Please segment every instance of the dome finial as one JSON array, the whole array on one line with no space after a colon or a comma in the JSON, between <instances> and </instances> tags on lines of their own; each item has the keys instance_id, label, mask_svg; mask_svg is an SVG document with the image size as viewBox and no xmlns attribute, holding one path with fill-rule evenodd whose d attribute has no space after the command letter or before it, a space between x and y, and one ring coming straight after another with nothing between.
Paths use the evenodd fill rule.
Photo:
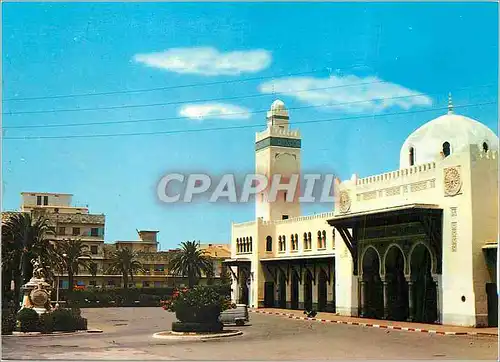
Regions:
<instances>
[{"instance_id":1,"label":"dome finial","mask_svg":"<svg viewBox=\"0 0 500 362\"><path fill-rule=\"evenodd\" d=\"M452 96L451 92L449 92L448 99L448 114L452 114L454 113L453 111L453 107Z\"/></svg>"}]
</instances>

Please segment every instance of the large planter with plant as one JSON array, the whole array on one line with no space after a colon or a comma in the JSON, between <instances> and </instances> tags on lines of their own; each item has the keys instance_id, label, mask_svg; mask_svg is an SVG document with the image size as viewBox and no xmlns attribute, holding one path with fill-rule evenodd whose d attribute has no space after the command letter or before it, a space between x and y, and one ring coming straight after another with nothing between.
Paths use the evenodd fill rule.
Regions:
<instances>
[{"instance_id":1,"label":"large planter with plant","mask_svg":"<svg viewBox=\"0 0 500 362\"><path fill-rule=\"evenodd\" d=\"M219 320L220 312L231 307L230 300L213 288L205 286L197 286L191 289L175 290L171 299L166 301L162 301L162 305L163 309L176 313L177 322L172 323L172 331L177 332L222 332L223 326Z\"/></svg>"}]
</instances>

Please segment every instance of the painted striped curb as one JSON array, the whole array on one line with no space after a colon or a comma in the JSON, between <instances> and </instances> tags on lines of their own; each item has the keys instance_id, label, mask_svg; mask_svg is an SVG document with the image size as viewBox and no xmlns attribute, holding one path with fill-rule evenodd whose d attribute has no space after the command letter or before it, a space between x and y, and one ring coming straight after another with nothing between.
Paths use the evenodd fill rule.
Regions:
<instances>
[{"instance_id":1,"label":"painted striped curb","mask_svg":"<svg viewBox=\"0 0 500 362\"><path fill-rule=\"evenodd\" d=\"M416 332L421 332L430 334L443 335L453 335L457 336L461 335L482 336L491 336L498 337L498 335L493 333L481 332L463 332L443 331L439 331L421 328L405 327L394 325L386 325L349 321L333 320L314 318L305 317L297 316L291 313L275 312L262 311L254 309L250 309L251 312L256 313L263 314L284 316L290 319L313 321L341 324L347 325L351 325L384 329L399 330L403 331Z\"/></svg>"}]
</instances>

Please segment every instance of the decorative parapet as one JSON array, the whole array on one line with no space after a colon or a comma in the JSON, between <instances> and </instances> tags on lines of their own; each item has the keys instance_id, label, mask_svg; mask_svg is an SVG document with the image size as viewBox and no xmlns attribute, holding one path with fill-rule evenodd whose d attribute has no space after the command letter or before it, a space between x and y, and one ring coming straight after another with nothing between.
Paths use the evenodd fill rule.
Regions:
<instances>
[{"instance_id":1,"label":"decorative parapet","mask_svg":"<svg viewBox=\"0 0 500 362\"><path fill-rule=\"evenodd\" d=\"M256 224L256 223L255 219L254 221L250 221L241 223L233 223L233 228L240 228L252 226Z\"/></svg>"},{"instance_id":2,"label":"decorative parapet","mask_svg":"<svg viewBox=\"0 0 500 362\"><path fill-rule=\"evenodd\" d=\"M305 216L296 217L283 220L275 220L265 221L261 220L262 225L273 225L286 224L304 221L312 220L317 219L330 218L334 216L336 214L333 212L325 212L323 213Z\"/></svg>"},{"instance_id":3,"label":"decorative parapet","mask_svg":"<svg viewBox=\"0 0 500 362\"><path fill-rule=\"evenodd\" d=\"M427 172L432 172L436 169L436 165L435 161L430 163L427 163L410 167L408 168L381 174L358 179L357 178L356 185L359 186L364 185L368 185L380 183L388 181L396 181L401 178L406 176L410 176Z\"/></svg>"},{"instance_id":4,"label":"decorative parapet","mask_svg":"<svg viewBox=\"0 0 500 362\"><path fill-rule=\"evenodd\" d=\"M266 138L271 137L279 137L296 138L300 138L300 132L297 130L292 130L281 128L277 126L272 126L261 132L257 132L256 135L256 142L257 142Z\"/></svg>"},{"instance_id":5,"label":"decorative parapet","mask_svg":"<svg viewBox=\"0 0 500 362\"><path fill-rule=\"evenodd\" d=\"M477 150L475 153L475 156L480 159L489 159L496 160L498 157L498 153L499 152L490 150L486 151L481 150Z\"/></svg>"}]
</instances>

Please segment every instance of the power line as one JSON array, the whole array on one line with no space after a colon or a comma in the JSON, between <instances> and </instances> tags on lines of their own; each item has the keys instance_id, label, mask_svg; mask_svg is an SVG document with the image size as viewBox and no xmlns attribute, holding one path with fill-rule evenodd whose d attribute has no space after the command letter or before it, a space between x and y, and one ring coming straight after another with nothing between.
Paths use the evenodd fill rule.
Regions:
<instances>
[{"instance_id":1,"label":"power line","mask_svg":"<svg viewBox=\"0 0 500 362\"><path fill-rule=\"evenodd\" d=\"M58 109L50 110L21 111L15 112L3 112L2 115L36 114L51 113L68 112L89 111L112 110L116 109L137 108L163 106L193 103L197 103L232 100L249 98L266 97L275 95L275 93L260 93L258 94L254 94L241 96L213 98L207 99L189 100L159 103L128 105L121 105L101 107L79 108ZM278 94L291 94L321 90L343 88L365 85L383 83L387 83L387 81L374 81L368 82L351 84L316 88L287 92L278 92Z\"/></svg>"},{"instance_id":2,"label":"power line","mask_svg":"<svg viewBox=\"0 0 500 362\"><path fill-rule=\"evenodd\" d=\"M88 126L104 125L121 124L140 123L175 120L189 120L194 119L191 117L180 116L176 117L169 117L144 119L97 122L78 123L66 124L48 124L9 126L2 127L5 129L18 129L41 128L54 128L65 127ZM424 96L441 94L443 92L436 92L434 93L420 93L404 96L387 97L383 98L377 98L365 100L328 104L303 106L292 107L286 108L289 110L301 110L306 109L328 107L332 108L343 105L349 105L363 103L410 98ZM226 114L222 116L234 116L241 115L266 113L268 109L262 110L243 112L236 112ZM492 84L478 86L458 88L450 90L454 92L474 88L479 88L492 86Z\"/></svg>"},{"instance_id":3,"label":"power line","mask_svg":"<svg viewBox=\"0 0 500 362\"><path fill-rule=\"evenodd\" d=\"M125 133L119 134L115 133L105 134L79 135L53 136L42 136L14 137L4 137L3 140L24 140L57 139L86 138L114 137L123 136L136 136L159 135L177 134L186 133L194 133L214 131L229 130L251 128L262 127L261 123L257 124L234 126L193 129L147 132ZM305 121L291 122L291 124L304 124L323 123L336 121L369 118L374 118L394 116L430 112L441 110L447 110L449 107L440 107L438 108L402 112L398 112L382 114L378 114L359 116L345 117L329 119ZM462 108L495 104L498 102L494 101L490 102L464 105L454 105L454 108Z\"/></svg>"},{"instance_id":4,"label":"power line","mask_svg":"<svg viewBox=\"0 0 500 362\"><path fill-rule=\"evenodd\" d=\"M187 84L183 85L169 86L153 88L130 90L114 91L102 92L69 94L65 95L39 96L18 98L7 98L2 101L14 101L37 100L50 99L71 98L93 96L113 95L120 94L136 93L160 91L185 88L208 86L222 84L230 84L251 81L286 77L318 73L329 69L327 68L320 69L306 72L291 73L271 76L265 76L249 78L231 80L208 82ZM350 69L350 67L344 69Z\"/></svg>"}]
</instances>

